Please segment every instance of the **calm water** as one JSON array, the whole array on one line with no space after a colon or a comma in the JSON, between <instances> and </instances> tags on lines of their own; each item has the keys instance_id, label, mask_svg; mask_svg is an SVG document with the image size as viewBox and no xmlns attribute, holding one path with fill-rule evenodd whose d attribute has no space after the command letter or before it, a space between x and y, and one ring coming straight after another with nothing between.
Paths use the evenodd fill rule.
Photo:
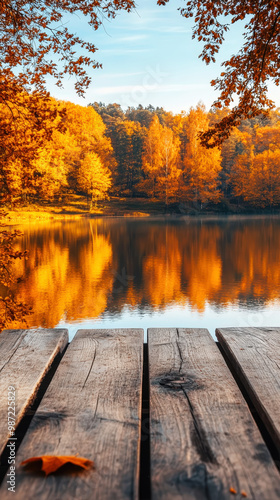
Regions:
<instances>
[{"instance_id":1,"label":"calm water","mask_svg":"<svg viewBox=\"0 0 280 500\"><path fill-rule=\"evenodd\" d=\"M29 250L28 261L17 262L17 275L20 279L16 292L19 299L33 306L34 313L28 319L28 326L57 327L68 327L71 339L78 328L155 327L173 326L180 327L207 327L213 336L217 326L280 326L280 217L266 217L246 218L235 217L231 218L182 220L114 219L90 219L23 225L24 236L19 243L20 248Z\"/></svg>"}]
</instances>

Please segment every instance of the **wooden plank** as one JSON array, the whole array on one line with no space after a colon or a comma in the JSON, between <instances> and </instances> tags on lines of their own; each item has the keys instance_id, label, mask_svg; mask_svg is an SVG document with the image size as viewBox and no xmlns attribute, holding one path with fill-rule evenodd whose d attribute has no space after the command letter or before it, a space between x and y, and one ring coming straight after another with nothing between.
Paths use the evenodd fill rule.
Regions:
<instances>
[{"instance_id":1,"label":"wooden plank","mask_svg":"<svg viewBox=\"0 0 280 500\"><path fill-rule=\"evenodd\" d=\"M27 498L61 500L75 499L80 500L134 499L138 498L142 376L143 330L133 329L118 329L114 330L79 330L71 343L44 397L41 402L18 452L16 466L16 491L13 495L13 499L22 500ZM28 473L18 464L29 457L45 454L66 455L79 455L95 461L95 469L69 474L51 475L46 477L41 473L36 475ZM5 478L0 490L1 500L10 498Z\"/></svg>"},{"instance_id":2,"label":"wooden plank","mask_svg":"<svg viewBox=\"0 0 280 500\"><path fill-rule=\"evenodd\" d=\"M280 498L280 477L246 404L227 366L214 341L206 329L170 329L148 329L148 338L150 381L151 471L152 500L172 500L176 499L207 500L241 499L244 491L248 499L275 500ZM230 488L234 488L236 495L230 493Z\"/></svg>"},{"instance_id":3,"label":"wooden plank","mask_svg":"<svg viewBox=\"0 0 280 500\"><path fill-rule=\"evenodd\" d=\"M64 329L32 329L30 330L4 330L0 335L0 350L1 354L0 359L0 456L2 453L8 441L11 436L8 427L8 395L9 389L14 387L15 391L11 390L10 398L11 408L9 416L11 424L14 418L13 411L13 401L15 401L15 427L17 427L34 401L41 385L52 365L56 357L60 355L65 348L68 342L68 331ZM15 400L13 400L13 392L15 392Z\"/></svg>"},{"instance_id":4,"label":"wooden plank","mask_svg":"<svg viewBox=\"0 0 280 500\"><path fill-rule=\"evenodd\" d=\"M217 337L226 355L230 361L235 372L243 384L259 415L271 436L275 445L280 453L280 328L268 327L270 328L224 328L215 330Z\"/></svg>"}]
</instances>

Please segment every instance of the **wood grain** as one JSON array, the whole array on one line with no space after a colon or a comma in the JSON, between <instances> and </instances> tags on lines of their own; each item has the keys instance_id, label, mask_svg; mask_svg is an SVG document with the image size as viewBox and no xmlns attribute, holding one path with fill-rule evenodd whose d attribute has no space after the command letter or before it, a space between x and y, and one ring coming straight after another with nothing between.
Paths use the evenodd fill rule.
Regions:
<instances>
[{"instance_id":1,"label":"wood grain","mask_svg":"<svg viewBox=\"0 0 280 500\"><path fill-rule=\"evenodd\" d=\"M9 386L15 387L16 399L15 413L16 417L15 427L16 428L34 401L41 385L55 359L65 348L68 342L68 331L64 329L33 329L29 330L4 330L0 335L0 447L0 456L5 447L10 436L8 429L8 390Z\"/></svg>"},{"instance_id":2,"label":"wood grain","mask_svg":"<svg viewBox=\"0 0 280 500\"><path fill-rule=\"evenodd\" d=\"M150 384L151 466L152 500L163 499L206 500L242 499L242 491L246 493L248 499L261 500L275 500L280 498L280 477L246 404L223 358L208 331L204 329L148 329L148 337ZM230 492L230 487L237 491L236 495Z\"/></svg>"},{"instance_id":3,"label":"wood grain","mask_svg":"<svg viewBox=\"0 0 280 500\"><path fill-rule=\"evenodd\" d=\"M21 444L17 458L17 487L13 498L19 500L34 499L71 500L108 500L138 499L142 379L143 330L131 329L117 329L115 330L80 330L73 339L33 419L27 434ZM50 475L46 478L43 473L28 473L19 464L23 459L44 454L53 455L73 455L78 454L95 462L95 469L75 473ZM3 483L0 492L1 499L10 498Z\"/></svg>"},{"instance_id":4,"label":"wood grain","mask_svg":"<svg viewBox=\"0 0 280 500\"><path fill-rule=\"evenodd\" d=\"M259 415L271 436L280 453L280 328L274 328L224 328L216 330L217 337L226 355L230 361L235 372L243 384Z\"/></svg>"}]
</instances>

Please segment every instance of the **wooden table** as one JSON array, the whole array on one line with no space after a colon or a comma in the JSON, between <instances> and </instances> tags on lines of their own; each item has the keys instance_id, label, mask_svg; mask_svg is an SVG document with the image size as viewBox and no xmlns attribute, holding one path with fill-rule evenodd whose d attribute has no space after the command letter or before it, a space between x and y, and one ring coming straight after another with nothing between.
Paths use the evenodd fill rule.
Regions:
<instances>
[{"instance_id":1,"label":"wooden table","mask_svg":"<svg viewBox=\"0 0 280 500\"><path fill-rule=\"evenodd\" d=\"M72 342L68 345L68 332L62 329L6 330L0 336L0 443L2 479L0 499L33 500L41 499L62 500L120 500L139 499L152 500L167 499L213 500L236 499L273 500L280 499L280 479L277 462L280 451L280 328L226 328L217 330L218 345L205 329L148 329L148 346L143 344L143 329L79 330ZM66 468L48 476L41 472L26 469L19 464L27 458L44 455L78 455L94 461L94 467L87 470L70 470ZM8 490L11 478L11 465L7 464L15 445L23 439L16 452L15 475L15 493ZM8 403L14 407L15 419L10 411L8 423ZM270 453L270 440L274 443L273 458Z\"/></svg>"}]
</instances>

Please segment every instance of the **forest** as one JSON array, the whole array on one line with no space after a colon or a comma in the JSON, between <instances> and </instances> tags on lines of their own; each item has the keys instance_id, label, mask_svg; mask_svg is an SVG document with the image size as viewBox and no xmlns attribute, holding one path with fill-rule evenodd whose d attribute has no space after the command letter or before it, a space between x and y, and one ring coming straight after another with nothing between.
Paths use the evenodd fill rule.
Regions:
<instances>
[{"instance_id":1,"label":"forest","mask_svg":"<svg viewBox=\"0 0 280 500\"><path fill-rule=\"evenodd\" d=\"M176 114L152 106L123 109L116 103L107 105L95 102L85 107L68 102L60 102L50 98L48 105L48 116L44 108L44 128L34 126L40 112L40 106L32 110L32 118L22 111L26 109L24 101L30 98L26 93L22 98L23 108L17 105L10 109L3 104L0 108L0 119L5 126L0 158L0 190L3 203L10 207L40 200L60 200L72 193L79 193L88 197L90 209L109 197L132 197L163 201L167 210L193 209L229 211L239 206L271 209L280 205L280 109L269 112L269 116L260 116L244 120L232 130L231 135L219 146L207 148L201 143L201 134L224 118L230 111L226 108L207 111L201 103L187 112Z\"/></svg>"}]
</instances>

